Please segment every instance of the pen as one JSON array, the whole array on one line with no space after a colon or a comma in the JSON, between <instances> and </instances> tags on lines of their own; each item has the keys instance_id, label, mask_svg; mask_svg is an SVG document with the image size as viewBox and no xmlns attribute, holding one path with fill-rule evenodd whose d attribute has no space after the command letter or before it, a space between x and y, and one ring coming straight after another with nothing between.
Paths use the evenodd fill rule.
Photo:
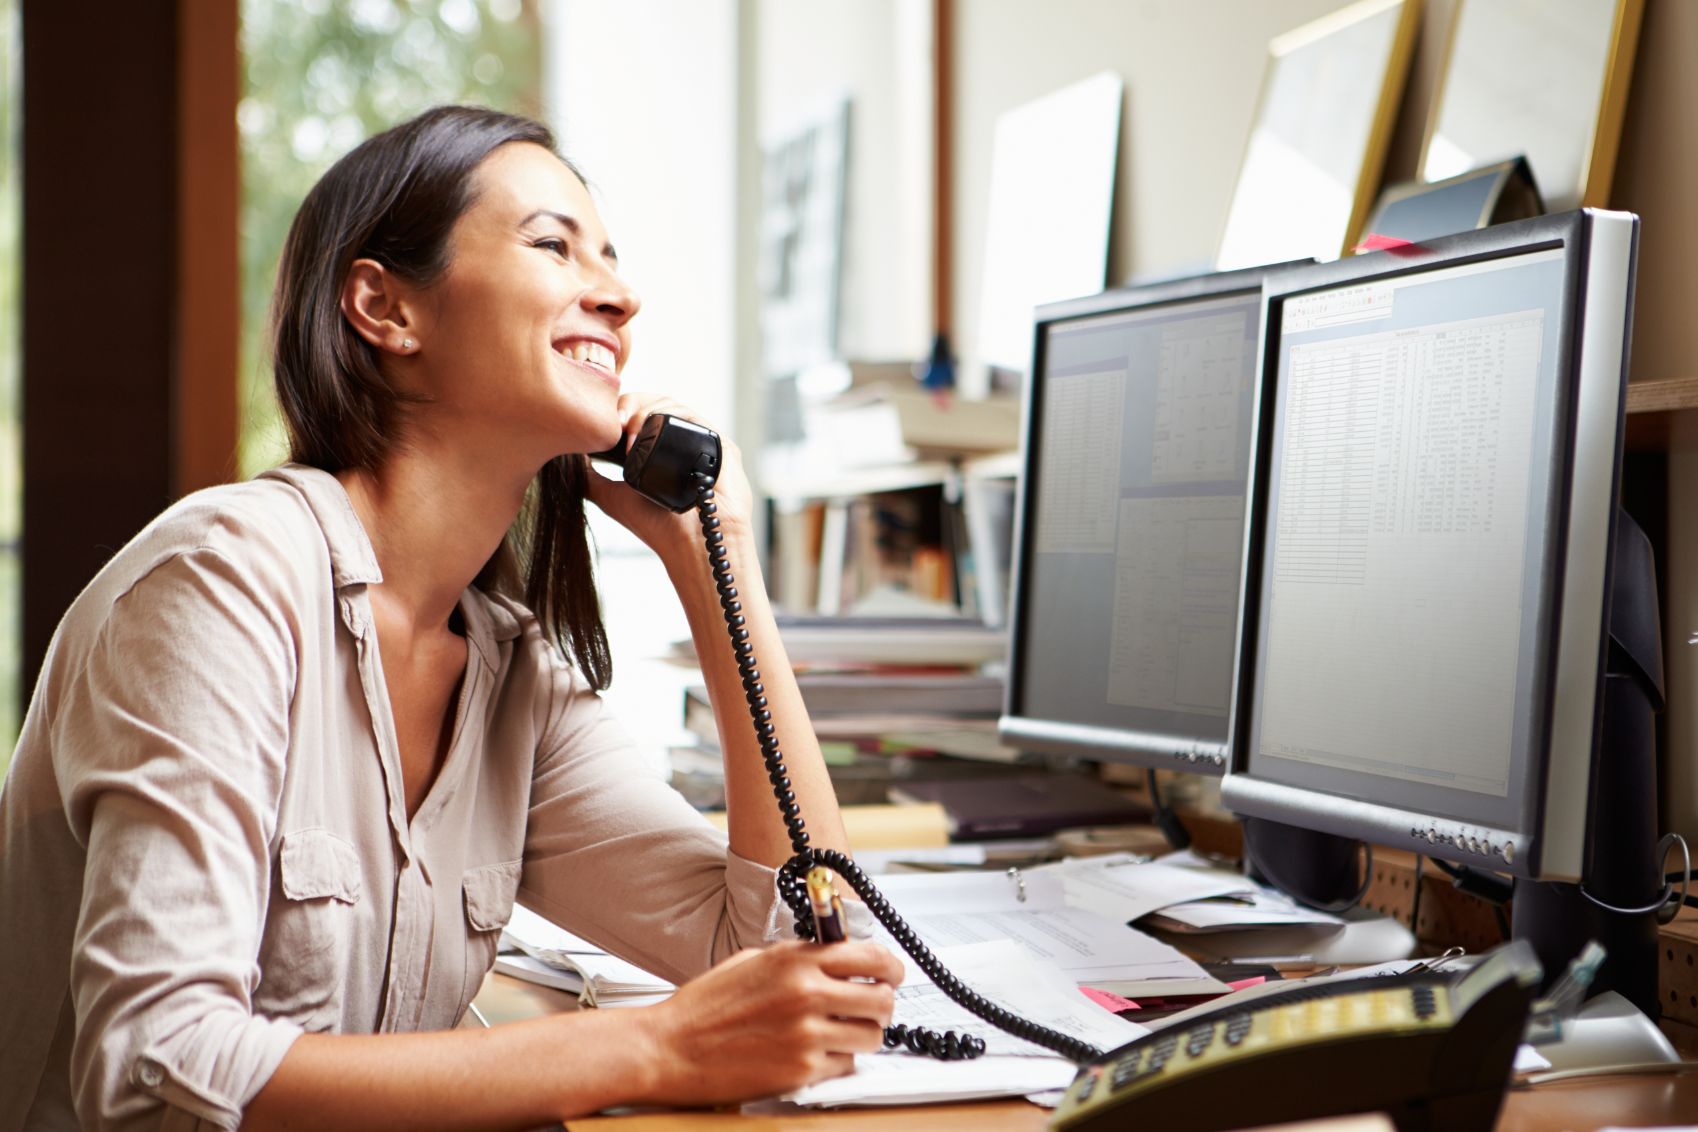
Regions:
<instances>
[{"instance_id":1,"label":"pen","mask_svg":"<svg viewBox=\"0 0 1698 1132\"><path fill-rule=\"evenodd\" d=\"M809 869L806 880L808 895L815 923L818 942L824 944L844 941L847 937L844 910L832 884L830 871L820 865Z\"/></svg>"}]
</instances>

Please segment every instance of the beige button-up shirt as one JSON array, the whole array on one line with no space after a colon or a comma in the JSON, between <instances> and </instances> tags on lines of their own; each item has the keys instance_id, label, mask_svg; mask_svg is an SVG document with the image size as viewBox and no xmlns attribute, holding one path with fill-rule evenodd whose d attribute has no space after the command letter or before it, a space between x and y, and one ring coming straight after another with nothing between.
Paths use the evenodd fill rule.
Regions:
<instances>
[{"instance_id":1,"label":"beige button-up shirt","mask_svg":"<svg viewBox=\"0 0 1698 1132\"><path fill-rule=\"evenodd\" d=\"M622 956L681 981L738 947L762 941L775 912L773 871L730 854L724 839L641 761L591 690L545 641L533 616L521 605L469 589L459 604L470 648L447 756L429 794L410 821L367 588L382 580L373 550L337 479L294 465L252 482L198 493L170 509L114 557L68 612L51 646L0 801L0 1128L233 1128L299 1033L405 1031L454 1026L487 973L515 898Z\"/></svg>"}]
</instances>

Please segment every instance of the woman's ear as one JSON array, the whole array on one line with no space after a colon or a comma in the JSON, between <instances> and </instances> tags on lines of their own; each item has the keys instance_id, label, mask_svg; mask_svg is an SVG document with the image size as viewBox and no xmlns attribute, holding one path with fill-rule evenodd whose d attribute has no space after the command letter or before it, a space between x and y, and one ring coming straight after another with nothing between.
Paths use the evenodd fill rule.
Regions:
<instances>
[{"instance_id":1,"label":"woman's ear","mask_svg":"<svg viewBox=\"0 0 1698 1132\"><path fill-rule=\"evenodd\" d=\"M354 331L376 348L403 356L415 353L419 346L408 289L401 281L374 260L362 258L352 264L344 282L340 298L340 310Z\"/></svg>"}]
</instances>

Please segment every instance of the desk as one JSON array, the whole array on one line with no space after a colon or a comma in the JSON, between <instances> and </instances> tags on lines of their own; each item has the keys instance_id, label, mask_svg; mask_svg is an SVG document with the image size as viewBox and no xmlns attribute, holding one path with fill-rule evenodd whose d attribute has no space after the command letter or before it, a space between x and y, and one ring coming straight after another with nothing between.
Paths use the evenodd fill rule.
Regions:
<instances>
[{"instance_id":1,"label":"desk","mask_svg":"<svg viewBox=\"0 0 1698 1132\"><path fill-rule=\"evenodd\" d=\"M1013 1099L945 1105L809 1111L768 1101L749 1105L739 1112L701 1111L663 1112L573 1119L566 1122L567 1132L721 1132L733 1128L759 1132L891 1132L919 1128L931 1132L1043 1132L1050 1112ZM1496 1132L1585 1132L1607 1126L1677 1125L1698 1122L1698 1071L1681 1074L1609 1077L1559 1082L1509 1092ZM478 997L478 1005L494 1024L578 1007L572 995L491 973ZM1373 1122L1328 1123L1340 1130L1377 1127Z\"/></svg>"}]
</instances>

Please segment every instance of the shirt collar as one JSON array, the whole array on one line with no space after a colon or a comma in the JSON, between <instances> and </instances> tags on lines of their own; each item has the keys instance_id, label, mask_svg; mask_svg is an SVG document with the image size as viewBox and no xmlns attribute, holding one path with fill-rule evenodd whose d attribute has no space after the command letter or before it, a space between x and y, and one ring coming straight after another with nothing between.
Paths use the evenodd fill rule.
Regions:
<instances>
[{"instance_id":1,"label":"shirt collar","mask_svg":"<svg viewBox=\"0 0 1698 1132\"><path fill-rule=\"evenodd\" d=\"M498 643L517 638L522 628L518 619L505 603L469 586L462 596L459 606L464 620L467 639L492 673L499 670Z\"/></svg>"},{"instance_id":2,"label":"shirt collar","mask_svg":"<svg viewBox=\"0 0 1698 1132\"><path fill-rule=\"evenodd\" d=\"M264 472L260 478L278 479L295 487L303 496L325 535L330 557L334 584L338 590L351 585L382 583L382 575L372 545L343 485L335 476L320 469L300 464L287 464ZM474 587L467 587L460 602L467 638L491 673L499 670L498 643L516 638L521 632L520 619L505 601L491 597Z\"/></svg>"},{"instance_id":3,"label":"shirt collar","mask_svg":"<svg viewBox=\"0 0 1698 1132\"><path fill-rule=\"evenodd\" d=\"M344 487L334 475L314 467L291 463L263 472L260 478L278 479L295 487L302 495L323 531L329 551L334 584L339 589L350 585L382 583L382 575L373 548Z\"/></svg>"}]
</instances>

